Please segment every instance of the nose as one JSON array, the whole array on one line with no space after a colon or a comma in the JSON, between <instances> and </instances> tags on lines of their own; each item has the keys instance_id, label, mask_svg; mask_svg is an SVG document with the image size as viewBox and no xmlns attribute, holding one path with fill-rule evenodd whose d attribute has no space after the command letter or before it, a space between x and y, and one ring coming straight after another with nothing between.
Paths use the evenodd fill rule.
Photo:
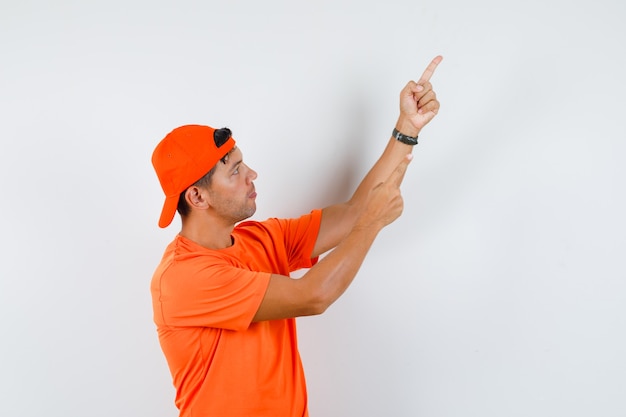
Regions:
<instances>
[{"instance_id":1,"label":"nose","mask_svg":"<svg viewBox=\"0 0 626 417\"><path fill-rule=\"evenodd\" d=\"M257 172L250 168L251 167L246 167L248 168L248 173L247 178L248 176L248 181L250 182L254 181L257 177Z\"/></svg>"}]
</instances>

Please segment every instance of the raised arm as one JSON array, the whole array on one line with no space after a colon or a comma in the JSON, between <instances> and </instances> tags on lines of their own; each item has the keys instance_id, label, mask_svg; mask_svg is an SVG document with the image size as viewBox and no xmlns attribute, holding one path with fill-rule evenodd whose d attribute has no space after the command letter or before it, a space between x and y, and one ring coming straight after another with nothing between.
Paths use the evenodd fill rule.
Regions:
<instances>
[{"instance_id":1,"label":"raised arm","mask_svg":"<svg viewBox=\"0 0 626 417\"><path fill-rule=\"evenodd\" d=\"M367 196L371 189L386 179L406 154L412 152L412 146L404 143L391 136L382 154L361 182L350 199L346 202L330 206L323 209L321 226L314 250L313 256L317 256L335 247L344 239L355 224L367 201ZM400 93L400 114L395 126L400 133L410 137L417 137L424 126L434 118L439 110L440 106L430 80L435 70L443 58L439 55L433 59L417 82L409 81Z\"/></svg>"},{"instance_id":2,"label":"raised arm","mask_svg":"<svg viewBox=\"0 0 626 417\"><path fill-rule=\"evenodd\" d=\"M405 156L384 182L379 184L367 193L365 206L351 230L335 249L314 266L301 279L294 279L284 276L273 274L271 278L263 300L253 320L258 321L270 320L320 314L344 292L353 280L375 238L381 229L393 221L402 213L403 201L399 188L409 163L412 158L412 154L405 154Z\"/></svg>"},{"instance_id":3,"label":"raised arm","mask_svg":"<svg viewBox=\"0 0 626 417\"><path fill-rule=\"evenodd\" d=\"M272 275L263 300L253 320L260 321L319 314L326 310L347 288L354 278L375 238L382 228L393 221L402 213L403 205L400 187L412 155L412 147L391 136L383 153L361 182L352 196L347 202L323 209L320 229L312 257L333 250L298 280L279 275ZM407 136L416 137L424 126L434 118L440 108L429 79L442 59L439 55L429 65L417 82L411 81L400 92L400 115L395 127L398 131Z\"/></svg>"}]
</instances>

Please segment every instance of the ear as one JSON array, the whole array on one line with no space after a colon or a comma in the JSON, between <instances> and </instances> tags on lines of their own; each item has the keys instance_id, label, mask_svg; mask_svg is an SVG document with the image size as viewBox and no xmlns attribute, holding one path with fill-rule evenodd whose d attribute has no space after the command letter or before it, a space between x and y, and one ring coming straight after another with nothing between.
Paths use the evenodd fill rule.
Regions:
<instances>
[{"instance_id":1,"label":"ear","mask_svg":"<svg viewBox=\"0 0 626 417\"><path fill-rule=\"evenodd\" d=\"M207 190L196 186L191 186L186 190L185 194L185 198L187 202L192 209L196 209L205 210L209 207L209 194Z\"/></svg>"}]
</instances>

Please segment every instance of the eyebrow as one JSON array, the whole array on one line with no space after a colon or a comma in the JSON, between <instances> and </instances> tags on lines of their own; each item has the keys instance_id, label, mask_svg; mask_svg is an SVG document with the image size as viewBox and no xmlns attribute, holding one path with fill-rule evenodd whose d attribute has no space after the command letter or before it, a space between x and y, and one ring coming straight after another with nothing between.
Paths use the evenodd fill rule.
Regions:
<instances>
[{"instance_id":1,"label":"eyebrow","mask_svg":"<svg viewBox=\"0 0 626 417\"><path fill-rule=\"evenodd\" d=\"M240 159L234 163L233 164L229 169L229 172L231 172L235 170L243 161L244 160Z\"/></svg>"}]
</instances>

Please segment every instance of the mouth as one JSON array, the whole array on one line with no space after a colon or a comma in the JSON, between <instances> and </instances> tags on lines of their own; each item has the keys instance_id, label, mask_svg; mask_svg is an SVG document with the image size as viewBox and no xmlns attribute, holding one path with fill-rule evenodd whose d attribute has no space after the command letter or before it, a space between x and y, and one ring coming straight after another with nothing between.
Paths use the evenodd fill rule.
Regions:
<instances>
[{"instance_id":1,"label":"mouth","mask_svg":"<svg viewBox=\"0 0 626 417\"><path fill-rule=\"evenodd\" d=\"M255 199L257 196L257 194L255 190L253 188L253 190L250 194L249 192L248 198Z\"/></svg>"}]
</instances>

